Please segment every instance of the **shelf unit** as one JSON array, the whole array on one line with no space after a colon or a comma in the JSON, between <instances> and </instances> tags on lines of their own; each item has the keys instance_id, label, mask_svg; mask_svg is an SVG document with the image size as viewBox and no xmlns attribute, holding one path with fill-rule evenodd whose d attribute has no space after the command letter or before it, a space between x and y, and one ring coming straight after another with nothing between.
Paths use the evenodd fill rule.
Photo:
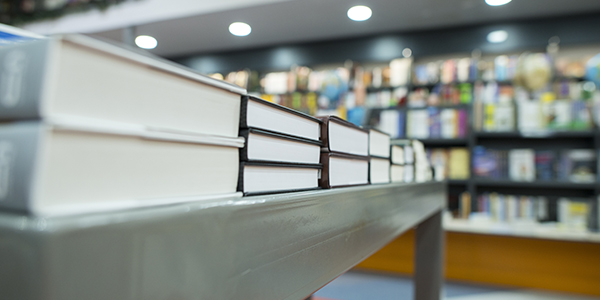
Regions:
<instances>
[{"instance_id":1,"label":"shelf unit","mask_svg":"<svg viewBox=\"0 0 600 300\"><path fill-rule=\"evenodd\" d=\"M388 184L197 202L124 211L55 218L40 218L0 213L0 290L6 299L50 300L163 299L278 299L299 300L303 299L378 250L404 232L416 226L416 253L415 296L417 300L441 299L443 251L442 212L445 208L446 186L442 181L416 184Z\"/></svg>"},{"instance_id":2,"label":"shelf unit","mask_svg":"<svg viewBox=\"0 0 600 300\"><path fill-rule=\"evenodd\" d=\"M519 226L514 224L500 224L488 223L484 224L476 223L471 223L466 220L450 220L444 219L443 225L445 231L453 232L496 235L529 238L553 240L579 242L600 243L600 234L586 231L562 229L555 226L528 224Z\"/></svg>"},{"instance_id":3,"label":"shelf unit","mask_svg":"<svg viewBox=\"0 0 600 300\"><path fill-rule=\"evenodd\" d=\"M460 104L451 106L435 106L439 108L467 108L470 112L468 133L466 138L452 139L425 139L421 140L427 148L467 147L472 154L472 149L477 146L484 146L491 149L505 150L523 148L530 148L536 150L588 149L600 150L600 129L573 131L554 131L550 130L530 132L495 132L475 131L472 126L473 114L471 105ZM474 196L487 192L496 192L505 194L535 196L548 196L552 206L559 197L572 197L592 199L591 203L592 217L590 221L590 229L596 231L600 229L598 222L599 208L598 197L600 193L600 182L586 183L578 183L563 181L539 181L527 182L504 179L477 178L473 177L465 180L447 180L450 195L457 195L463 192L467 191ZM372 118L376 114L385 109L372 109L368 117ZM477 211L477 201L472 201L472 210ZM402 110L423 108L389 108ZM469 167L473 175L472 157ZM555 212L555 208L550 209Z\"/></svg>"}]
</instances>

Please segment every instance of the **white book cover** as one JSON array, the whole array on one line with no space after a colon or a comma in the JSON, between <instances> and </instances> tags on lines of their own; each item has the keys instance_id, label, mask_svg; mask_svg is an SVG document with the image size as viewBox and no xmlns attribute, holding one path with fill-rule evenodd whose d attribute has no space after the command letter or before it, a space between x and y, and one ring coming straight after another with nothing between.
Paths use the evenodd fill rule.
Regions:
<instances>
[{"instance_id":1,"label":"white book cover","mask_svg":"<svg viewBox=\"0 0 600 300\"><path fill-rule=\"evenodd\" d=\"M452 109L442 109L440 113L441 125L441 137L446 139L456 138L458 133L457 126L458 123L456 110Z\"/></svg>"},{"instance_id":2,"label":"white book cover","mask_svg":"<svg viewBox=\"0 0 600 300\"><path fill-rule=\"evenodd\" d=\"M514 149L509 151L509 176L511 180L520 181L535 181L535 151L532 149Z\"/></svg>"},{"instance_id":3,"label":"white book cover","mask_svg":"<svg viewBox=\"0 0 600 300\"><path fill-rule=\"evenodd\" d=\"M496 131L502 131L506 132L515 130L515 119L514 106L511 104L500 104L495 107L494 116L494 123Z\"/></svg>"},{"instance_id":4,"label":"white book cover","mask_svg":"<svg viewBox=\"0 0 600 300\"><path fill-rule=\"evenodd\" d=\"M370 162L370 166L369 170L370 176L370 184L389 183L390 181L390 161L387 159L383 159L371 157Z\"/></svg>"},{"instance_id":5,"label":"white book cover","mask_svg":"<svg viewBox=\"0 0 600 300\"><path fill-rule=\"evenodd\" d=\"M537 131L541 130L541 109L539 101L523 101L518 104L518 129L521 131Z\"/></svg>"},{"instance_id":6,"label":"white book cover","mask_svg":"<svg viewBox=\"0 0 600 300\"><path fill-rule=\"evenodd\" d=\"M429 138L429 112L424 109L420 109L416 110L412 110L408 111L407 115L409 116L410 122L410 130L408 133L408 137L418 139L425 139Z\"/></svg>"},{"instance_id":7,"label":"white book cover","mask_svg":"<svg viewBox=\"0 0 600 300\"><path fill-rule=\"evenodd\" d=\"M369 132L369 155L384 158L390 158L390 137L388 134L380 132L376 130L371 129Z\"/></svg>"},{"instance_id":8,"label":"white book cover","mask_svg":"<svg viewBox=\"0 0 600 300\"><path fill-rule=\"evenodd\" d=\"M393 138L397 138L399 134L399 124L400 112L396 110L385 110L380 113L380 120L379 124L378 129L389 134Z\"/></svg>"},{"instance_id":9,"label":"white book cover","mask_svg":"<svg viewBox=\"0 0 600 300\"><path fill-rule=\"evenodd\" d=\"M391 182L404 182L405 180L405 175L404 166L400 165L391 165L390 170L390 178Z\"/></svg>"},{"instance_id":10,"label":"white book cover","mask_svg":"<svg viewBox=\"0 0 600 300\"><path fill-rule=\"evenodd\" d=\"M405 162L405 158L404 149L402 146L394 145L391 148L391 160L393 164L398 164L403 165Z\"/></svg>"}]
</instances>

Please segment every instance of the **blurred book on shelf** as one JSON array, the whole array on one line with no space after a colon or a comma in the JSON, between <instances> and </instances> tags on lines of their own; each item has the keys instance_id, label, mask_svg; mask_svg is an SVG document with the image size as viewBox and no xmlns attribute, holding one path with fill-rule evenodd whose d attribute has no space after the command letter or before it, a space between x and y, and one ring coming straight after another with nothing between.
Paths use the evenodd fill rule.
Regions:
<instances>
[{"instance_id":1,"label":"blurred book on shelf","mask_svg":"<svg viewBox=\"0 0 600 300\"><path fill-rule=\"evenodd\" d=\"M540 196L510 195L498 193L482 193L475 198L476 210L470 212L470 195L466 192L460 195L459 211L455 218L464 219L479 228L485 228L491 225L516 225L515 229L521 230L534 229L543 224L548 229L553 229L557 231L564 230L571 232L586 232L593 228L592 219L593 199L583 198L560 198L553 200Z\"/></svg>"},{"instance_id":2,"label":"blurred book on shelf","mask_svg":"<svg viewBox=\"0 0 600 300\"><path fill-rule=\"evenodd\" d=\"M429 159L434 170L436 180L442 180L446 179L455 180L465 180L470 178L470 168L469 164L470 160L470 155L467 148L456 147L447 149L441 148L428 149L427 151Z\"/></svg>"},{"instance_id":3,"label":"blurred book on shelf","mask_svg":"<svg viewBox=\"0 0 600 300\"><path fill-rule=\"evenodd\" d=\"M515 181L561 181L577 183L591 183L595 182L597 171L597 159L595 151L590 149L578 149L550 151L552 150L536 151L529 149L497 150L478 146L473 149L473 171L475 176L479 178L500 179L509 179Z\"/></svg>"},{"instance_id":4,"label":"blurred book on shelf","mask_svg":"<svg viewBox=\"0 0 600 300\"><path fill-rule=\"evenodd\" d=\"M485 193L477 196L476 200L477 204L477 209L476 213L478 218L487 218L493 222L507 223L516 222L536 222L547 221L549 217L549 211L548 200L544 197L520 196L499 194L497 193Z\"/></svg>"}]
</instances>

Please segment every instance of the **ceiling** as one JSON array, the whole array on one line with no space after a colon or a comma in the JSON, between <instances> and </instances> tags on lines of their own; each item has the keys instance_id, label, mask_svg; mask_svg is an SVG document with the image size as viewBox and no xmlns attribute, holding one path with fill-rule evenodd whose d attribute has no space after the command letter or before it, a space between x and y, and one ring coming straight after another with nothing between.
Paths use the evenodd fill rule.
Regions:
<instances>
[{"instance_id":1,"label":"ceiling","mask_svg":"<svg viewBox=\"0 0 600 300\"><path fill-rule=\"evenodd\" d=\"M63 20L32 25L27 28L42 33L81 31L116 40L122 39L122 27L135 25L135 33L151 35L158 39L158 47L150 52L163 56L174 57L190 54L240 50L282 44L343 38L389 32L409 31L534 18L600 12L600 0L514 0L505 6L493 7L486 5L483 0L244 0L217 0L212 4L206 1L178 0L174 2L189 2L189 6L178 6L178 13L164 9L171 14L160 14L160 7L146 8L145 17L139 17L142 11L132 9L128 12L121 12L120 22L98 21L98 17L78 16L80 20L67 26ZM373 12L372 18L363 22L354 22L347 18L346 9L359 4L370 6ZM229 24L236 21L246 22L252 26L252 33L245 37L235 37L228 32ZM144 0L150 3L160 1L165 5L165 0ZM94 21L96 26L87 26ZM153 12L153 17L147 17Z\"/></svg>"}]
</instances>

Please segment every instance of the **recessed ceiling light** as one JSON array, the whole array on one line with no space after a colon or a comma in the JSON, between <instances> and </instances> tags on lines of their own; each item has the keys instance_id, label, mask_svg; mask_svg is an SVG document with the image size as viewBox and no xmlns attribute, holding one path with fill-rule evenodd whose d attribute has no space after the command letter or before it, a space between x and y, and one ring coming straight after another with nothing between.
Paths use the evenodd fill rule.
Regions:
<instances>
[{"instance_id":1,"label":"recessed ceiling light","mask_svg":"<svg viewBox=\"0 0 600 300\"><path fill-rule=\"evenodd\" d=\"M247 24L242 22L235 22L230 24L229 29L230 33L236 36L246 36L250 34L251 33L251 29L250 25Z\"/></svg>"},{"instance_id":2,"label":"recessed ceiling light","mask_svg":"<svg viewBox=\"0 0 600 300\"><path fill-rule=\"evenodd\" d=\"M490 5L491 6L501 6L507 4L513 0L485 0L486 4Z\"/></svg>"},{"instance_id":3,"label":"recessed ceiling light","mask_svg":"<svg viewBox=\"0 0 600 300\"><path fill-rule=\"evenodd\" d=\"M372 12L370 8L366 6L360 5L359 6L355 6L349 9L347 13L348 17L352 20L355 21L363 21L367 20L372 16Z\"/></svg>"},{"instance_id":4,"label":"recessed ceiling light","mask_svg":"<svg viewBox=\"0 0 600 300\"><path fill-rule=\"evenodd\" d=\"M146 35L139 35L141 36L137 36L135 40L135 44L139 47L145 49L153 49L157 47L157 41L154 37Z\"/></svg>"},{"instance_id":5,"label":"recessed ceiling light","mask_svg":"<svg viewBox=\"0 0 600 300\"><path fill-rule=\"evenodd\" d=\"M508 36L508 34L506 31L502 30L499 30L491 32L487 35L487 38L488 42L493 43L501 43L507 40Z\"/></svg>"}]
</instances>

